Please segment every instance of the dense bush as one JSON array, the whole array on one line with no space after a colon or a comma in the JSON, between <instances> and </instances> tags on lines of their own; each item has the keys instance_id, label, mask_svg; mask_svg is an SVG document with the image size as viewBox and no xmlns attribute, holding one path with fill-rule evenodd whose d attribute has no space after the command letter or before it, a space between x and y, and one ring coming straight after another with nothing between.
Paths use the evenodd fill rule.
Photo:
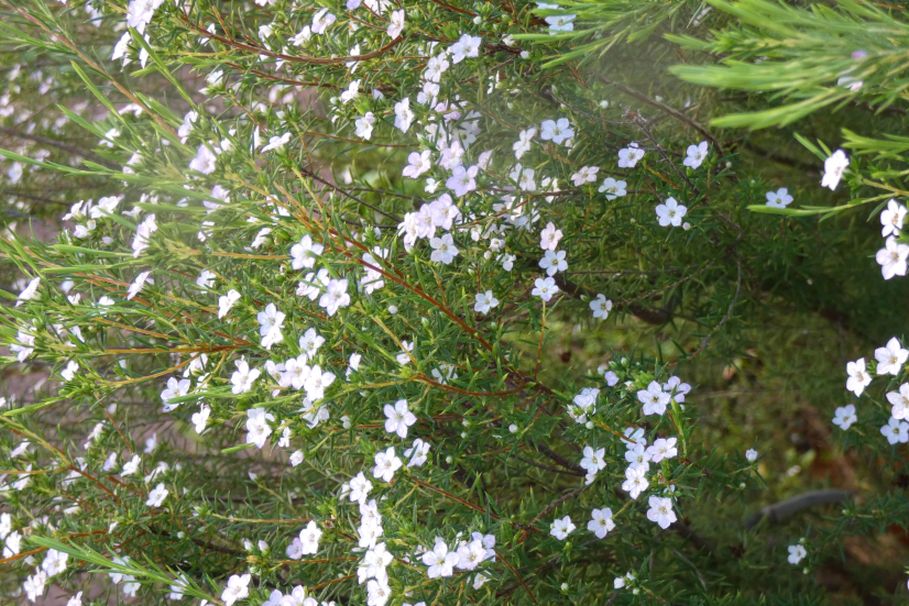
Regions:
<instances>
[{"instance_id":1,"label":"dense bush","mask_svg":"<svg viewBox=\"0 0 909 606\"><path fill-rule=\"evenodd\" d=\"M903 346L908 246L902 239L909 18L884 2L605 0L600 2L328 1L2 0L0 32L6 78L0 109L6 194L0 341L8 345L6 380L28 367L49 377L33 397L2 396L2 587L9 599L36 602L55 584L72 606L110 600L287 606L330 604L895 603L906 599L909 384L902 384L909 353ZM28 218L58 226L57 238L34 238Z\"/></svg>"}]
</instances>

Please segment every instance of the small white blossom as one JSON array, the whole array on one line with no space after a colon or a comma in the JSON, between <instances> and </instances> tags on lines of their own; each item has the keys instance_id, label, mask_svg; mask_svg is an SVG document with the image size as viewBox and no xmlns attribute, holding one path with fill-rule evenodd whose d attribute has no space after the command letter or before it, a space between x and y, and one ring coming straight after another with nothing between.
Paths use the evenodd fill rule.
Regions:
<instances>
[{"instance_id":1,"label":"small white blossom","mask_svg":"<svg viewBox=\"0 0 909 606\"><path fill-rule=\"evenodd\" d=\"M659 225L662 227L667 227L671 226L676 227L681 226L683 219L687 213L687 207L678 203L674 198L668 197L663 204L656 206L656 213Z\"/></svg>"},{"instance_id":2,"label":"small white blossom","mask_svg":"<svg viewBox=\"0 0 909 606\"><path fill-rule=\"evenodd\" d=\"M775 191L770 191L765 194L766 206L776 208L784 208L793 202L793 198L789 193L787 187L782 187Z\"/></svg>"},{"instance_id":3,"label":"small white blossom","mask_svg":"<svg viewBox=\"0 0 909 606\"><path fill-rule=\"evenodd\" d=\"M401 460L396 456L394 447L388 447L385 451L381 451L376 454L374 459L375 463L373 470L373 477L390 483L395 473L403 464Z\"/></svg>"},{"instance_id":4,"label":"small white blossom","mask_svg":"<svg viewBox=\"0 0 909 606\"><path fill-rule=\"evenodd\" d=\"M857 420L856 411L856 407L852 404L836 408L832 422L843 430L848 430Z\"/></svg>"},{"instance_id":5,"label":"small white blossom","mask_svg":"<svg viewBox=\"0 0 909 606\"><path fill-rule=\"evenodd\" d=\"M832 155L825 160L824 167L824 174L820 186L829 188L832 191L836 189L845 171L849 164L849 160L845 153L841 149L837 149Z\"/></svg>"},{"instance_id":6,"label":"small white blossom","mask_svg":"<svg viewBox=\"0 0 909 606\"><path fill-rule=\"evenodd\" d=\"M537 278L534 283L534 287L531 294L540 298L545 302L549 302L555 294L559 292L559 289L552 277L547 277L543 278Z\"/></svg>"},{"instance_id":7,"label":"small white blossom","mask_svg":"<svg viewBox=\"0 0 909 606\"><path fill-rule=\"evenodd\" d=\"M639 161L644 157L645 151L635 142L631 142L628 146L619 150L618 155L618 167L623 168L634 168Z\"/></svg>"},{"instance_id":8,"label":"small white blossom","mask_svg":"<svg viewBox=\"0 0 909 606\"><path fill-rule=\"evenodd\" d=\"M807 555L807 551L804 545L800 544L796 544L788 546L788 554L787 561L793 565L798 565Z\"/></svg>"},{"instance_id":9,"label":"small white blossom","mask_svg":"<svg viewBox=\"0 0 909 606\"><path fill-rule=\"evenodd\" d=\"M706 141L702 141L698 144L689 145L686 151L686 157L683 162L683 165L690 168L695 169L699 168L706 158L708 153L708 144Z\"/></svg>"},{"instance_id":10,"label":"small white blossom","mask_svg":"<svg viewBox=\"0 0 909 606\"><path fill-rule=\"evenodd\" d=\"M572 522L569 516L566 515L562 518L558 518L553 521L550 528L550 535L561 541L563 541L577 528Z\"/></svg>"},{"instance_id":11,"label":"small white blossom","mask_svg":"<svg viewBox=\"0 0 909 606\"><path fill-rule=\"evenodd\" d=\"M386 404L384 407L384 413L386 417L385 426L386 432L395 434L402 438L406 438L408 432L408 428L416 422L416 416L409 410L407 400L401 399L392 404Z\"/></svg>"},{"instance_id":12,"label":"small white blossom","mask_svg":"<svg viewBox=\"0 0 909 606\"><path fill-rule=\"evenodd\" d=\"M648 500L649 508L646 515L649 520L658 524L663 529L665 529L678 520L672 506L672 502L670 498L666 497L650 496Z\"/></svg>"},{"instance_id":13,"label":"small white blossom","mask_svg":"<svg viewBox=\"0 0 909 606\"><path fill-rule=\"evenodd\" d=\"M485 315L493 308L499 305L499 301L490 289L482 293L476 293L475 298L474 310L478 313Z\"/></svg>"},{"instance_id":14,"label":"small white blossom","mask_svg":"<svg viewBox=\"0 0 909 606\"><path fill-rule=\"evenodd\" d=\"M158 483L155 487L149 494L145 504L150 507L155 508L160 507L169 493L166 487L162 483Z\"/></svg>"},{"instance_id":15,"label":"small white blossom","mask_svg":"<svg viewBox=\"0 0 909 606\"><path fill-rule=\"evenodd\" d=\"M613 513L611 508L606 507L599 509L595 509L591 511L591 520L588 522L587 529L594 534L597 538L601 539L605 538L607 534L615 528L615 523L613 520Z\"/></svg>"},{"instance_id":16,"label":"small white blossom","mask_svg":"<svg viewBox=\"0 0 909 606\"><path fill-rule=\"evenodd\" d=\"M903 349L898 339L892 337L884 347L877 348L874 353L877 364L876 374L880 375L887 374L898 375L909 357L909 350Z\"/></svg>"}]
</instances>

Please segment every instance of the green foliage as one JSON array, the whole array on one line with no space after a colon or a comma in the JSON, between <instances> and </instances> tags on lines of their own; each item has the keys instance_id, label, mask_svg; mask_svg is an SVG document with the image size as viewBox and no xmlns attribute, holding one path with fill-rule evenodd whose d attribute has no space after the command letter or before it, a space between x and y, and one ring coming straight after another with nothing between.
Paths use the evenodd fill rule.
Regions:
<instances>
[{"instance_id":1,"label":"green foliage","mask_svg":"<svg viewBox=\"0 0 909 606\"><path fill-rule=\"evenodd\" d=\"M137 2L0 2L2 59L17 112L2 121L4 168L24 168L0 248L8 278L0 273L0 334L6 378L30 368L49 379L33 398L9 398L0 412L4 514L9 512L2 591L35 593L42 570L67 553L69 563L45 582L151 605L175 599L258 604L296 587L324 603L429 604L763 604L884 603L904 596L905 445L890 447L880 434L902 377L877 377L858 403L859 421L836 446L828 420L847 399L842 387L844 363L863 355L875 374L874 348L906 332L906 284L884 281L871 255L881 244L875 218L891 196L903 195L905 22L897 12L870 2L786 3L758 0L561 2L557 9L528 2L403 2L404 29L394 30L393 5L346 9L346 2L164 2L137 18ZM70 210L55 240L22 234L21 218L42 213L27 197L37 187L60 192ZM849 500L747 525L755 511L807 490L832 486L850 490ZM452 552L469 546L473 533L486 536L479 561L436 575L426 553L441 541ZM643 456L634 446L672 438L678 452L648 465L646 489L637 496L625 485ZM841 129L851 162L837 193L819 188L821 169ZM567 269L553 272L554 297L540 297L547 248L567 251ZM593 510L609 506L616 526L602 539L586 528ZM415 419L400 432L385 423L401 400ZM651 499L668 498L676 519L661 529ZM772 208L764 203L781 186L796 197L795 208ZM294 553L295 536L302 545L311 523L321 532L312 550ZM809 556L796 567L786 561L787 548L803 541ZM458 168L476 167L472 187L448 180ZM648 410L645 389L666 392L661 411ZM401 466L383 478L382 459L390 447ZM565 143L552 134L560 117L574 130ZM670 198L687 208L674 224L665 213ZM590 447L606 465L587 479ZM566 515L577 529L559 538L555 523ZM371 482L369 496L355 497L358 473ZM702 139L708 150L695 166L686 160ZM41 62L38 78L22 73L28 62ZM432 77L430 63L444 57L448 65ZM559 244L540 241L559 228ZM616 161L642 149L636 162Z\"/></svg>"}]
</instances>

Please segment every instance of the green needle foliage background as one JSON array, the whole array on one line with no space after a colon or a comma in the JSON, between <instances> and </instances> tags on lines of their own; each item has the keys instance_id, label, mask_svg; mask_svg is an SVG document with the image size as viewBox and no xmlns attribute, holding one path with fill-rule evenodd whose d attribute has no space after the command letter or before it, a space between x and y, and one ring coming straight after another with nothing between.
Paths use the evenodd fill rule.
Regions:
<instances>
[{"instance_id":1,"label":"green needle foliage background","mask_svg":"<svg viewBox=\"0 0 909 606\"><path fill-rule=\"evenodd\" d=\"M878 262L881 211L907 196L909 14L900 2L740 0L467 1L215 0L0 0L0 334L1 352L0 602L30 603L52 586L82 603L339 604L900 604L909 599L909 446L882 437L903 375L876 375L874 350L907 333L906 279L883 280ZM470 543L472 533L495 536L479 563L434 576L425 554L441 541L451 552ZM545 302L534 289L543 277L541 233L549 222L560 230L568 268L553 275L558 294ZM625 486L636 446L675 438L676 455L649 463L646 491L634 499ZM458 253L450 264L437 259L438 241L407 237L431 202L446 209L431 231L450 234ZM844 389L846 362L864 357L874 381L859 398ZM844 149L850 164L835 191L820 186L826 158ZM388 406L403 399L416 419L401 435L387 428ZM322 531L315 550L297 558L287 548L311 521ZM660 226L658 206L671 197L687 208L683 225ZM654 383L668 394L664 413L646 415L640 393ZM587 529L592 510L610 507L616 527L601 539ZM670 499L676 520L664 530L650 518L653 497ZM474 184L461 196L448 180L457 167L477 167ZM373 469L390 446L403 464L389 482ZM845 432L831 423L836 408L855 402L858 422ZM372 510L349 495L359 472L371 481ZM543 133L560 117L574 130L566 145ZM787 208L767 207L765 195L783 187L795 198ZM683 164L688 146L705 141L709 152L695 167ZM602 450L603 467L587 482L588 446ZM633 142L646 152L634 167L616 164ZM599 185L608 176L625 182L626 195L612 197ZM379 543L391 556L379 569L363 570ZM323 247L303 263L292 260L301 241ZM410 464L416 437L430 446L424 465ZM289 383L296 361L305 360L306 388ZM424 150L430 156L417 179L404 172ZM591 314L599 294L612 302L607 319ZM566 515L577 528L565 538L551 530ZM253 418L261 412L268 431L257 446ZM498 304L483 312L475 298L488 290ZM251 574L244 595L229 593L242 574ZM795 544L805 545L806 559L786 561ZM243 363L259 373L242 388ZM671 386L673 376L693 387L687 395ZM334 286L350 298L325 303ZM364 517L381 528L370 543ZM599 168L594 179L579 178L581 167ZM273 323L281 338L264 340Z\"/></svg>"}]
</instances>

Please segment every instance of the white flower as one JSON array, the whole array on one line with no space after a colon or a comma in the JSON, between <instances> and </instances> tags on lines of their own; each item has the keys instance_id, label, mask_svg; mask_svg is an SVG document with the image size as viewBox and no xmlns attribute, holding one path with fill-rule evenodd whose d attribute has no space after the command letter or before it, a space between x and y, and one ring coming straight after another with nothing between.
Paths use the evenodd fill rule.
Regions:
<instances>
[{"instance_id":1,"label":"white flower","mask_svg":"<svg viewBox=\"0 0 909 606\"><path fill-rule=\"evenodd\" d=\"M165 389L161 392L160 397L163 403L162 412L169 412L177 408L180 404L172 401L188 394L191 383L188 379L179 379L172 377L167 381Z\"/></svg>"},{"instance_id":2,"label":"white flower","mask_svg":"<svg viewBox=\"0 0 909 606\"><path fill-rule=\"evenodd\" d=\"M787 561L793 565L798 565L807 555L807 551L803 544L796 544L788 546L788 554Z\"/></svg>"},{"instance_id":3,"label":"white flower","mask_svg":"<svg viewBox=\"0 0 909 606\"><path fill-rule=\"evenodd\" d=\"M401 341L402 351L396 354L396 361L403 366L409 364L412 360L412 354L416 343L403 340Z\"/></svg>"},{"instance_id":4,"label":"white flower","mask_svg":"<svg viewBox=\"0 0 909 606\"><path fill-rule=\"evenodd\" d=\"M456 65L466 58L475 58L479 56L479 49L482 41L480 37L467 34L463 34L456 42L449 47L449 52L451 56L451 62Z\"/></svg>"},{"instance_id":5,"label":"white flower","mask_svg":"<svg viewBox=\"0 0 909 606\"><path fill-rule=\"evenodd\" d=\"M62 378L67 382L71 381L74 377L79 368L79 364L73 360L69 360L65 368L60 373Z\"/></svg>"},{"instance_id":6,"label":"white flower","mask_svg":"<svg viewBox=\"0 0 909 606\"><path fill-rule=\"evenodd\" d=\"M138 469L141 459L139 455L134 455L129 461L125 462L121 469L120 475L124 477L129 476L135 474Z\"/></svg>"},{"instance_id":7,"label":"white flower","mask_svg":"<svg viewBox=\"0 0 909 606\"><path fill-rule=\"evenodd\" d=\"M403 170L402 175L410 178L415 179L430 169L432 165L430 159L431 150L425 150L422 152L413 152L408 155L408 165Z\"/></svg>"},{"instance_id":8,"label":"white flower","mask_svg":"<svg viewBox=\"0 0 909 606\"><path fill-rule=\"evenodd\" d=\"M451 233L446 233L441 237L434 237L430 238L430 245L433 250L430 256L431 261L447 265L452 263L455 257L459 255L459 249L455 246Z\"/></svg>"},{"instance_id":9,"label":"white flower","mask_svg":"<svg viewBox=\"0 0 909 606\"><path fill-rule=\"evenodd\" d=\"M595 449L587 444L582 451L583 456L580 462L580 466L587 472L588 480L588 484L592 482L598 472L606 467L605 455L605 448Z\"/></svg>"},{"instance_id":10,"label":"white flower","mask_svg":"<svg viewBox=\"0 0 909 606\"><path fill-rule=\"evenodd\" d=\"M376 121L374 113L370 111L363 116L356 119L355 122L355 135L362 138L365 140L371 140L373 129Z\"/></svg>"},{"instance_id":11,"label":"white flower","mask_svg":"<svg viewBox=\"0 0 909 606\"><path fill-rule=\"evenodd\" d=\"M666 407L669 404L671 397L669 393L664 392L660 384L656 381L652 381L646 390L639 390L637 393L637 398L643 405L642 411L644 415L650 415L652 414L661 415L665 413Z\"/></svg>"},{"instance_id":12,"label":"white flower","mask_svg":"<svg viewBox=\"0 0 909 606\"><path fill-rule=\"evenodd\" d=\"M389 24L386 30L388 36L393 39L398 37L404 29L405 23L405 10L401 9L393 11L389 20Z\"/></svg>"},{"instance_id":13,"label":"white flower","mask_svg":"<svg viewBox=\"0 0 909 606\"><path fill-rule=\"evenodd\" d=\"M690 168L695 169L699 168L708 155L708 144L706 141L702 141L696 145L688 145L686 152L686 157L683 162L683 165Z\"/></svg>"},{"instance_id":14,"label":"white flower","mask_svg":"<svg viewBox=\"0 0 909 606\"><path fill-rule=\"evenodd\" d=\"M391 590L386 578L380 579L370 579L367 583L367 606L385 606L391 596Z\"/></svg>"},{"instance_id":15,"label":"white flower","mask_svg":"<svg viewBox=\"0 0 909 606\"><path fill-rule=\"evenodd\" d=\"M34 352L35 336L29 333L24 329L19 329L17 333L16 341L10 345L10 350L17 354L17 359L19 362L23 362Z\"/></svg>"},{"instance_id":16,"label":"white flower","mask_svg":"<svg viewBox=\"0 0 909 606\"><path fill-rule=\"evenodd\" d=\"M557 273L567 270L568 266L566 259L566 251L560 251L546 250L543 257L538 263L539 267L545 271L549 276L553 276Z\"/></svg>"},{"instance_id":17,"label":"white flower","mask_svg":"<svg viewBox=\"0 0 909 606\"><path fill-rule=\"evenodd\" d=\"M310 328L299 338L298 343L302 354L307 361L314 359L320 348L325 341L325 338L318 334L315 328Z\"/></svg>"},{"instance_id":18,"label":"white flower","mask_svg":"<svg viewBox=\"0 0 909 606\"><path fill-rule=\"evenodd\" d=\"M200 274L196 281L196 285L203 289L211 289L214 284L216 277L214 273L208 270L203 270Z\"/></svg>"},{"instance_id":19,"label":"white flower","mask_svg":"<svg viewBox=\"0 0 909 606\"><path fill-rule=\"evenodd\" d=\"M219 304L218 318L221 319L228 313L233 306L241 297L240 293L232 288L227 294L219 297L218 306Z\"/></svg>"},{"instance_id":20,"label":"white flower","mask_svg":"<svg viewBox=\"0 0 909 606\"><path fill-rule=\"evenodd\" d=\"M158 483L152 491L149 492L148 497L145 503L148 506L154 508L160 507L163 502L169 493L163 483Z\"/></svg>"},{"instance_id":21,"label":"white flower","mask_svg":"<svg viewBox=\"0 0 909 606\"><path fill-rule=\"evenodd\" d=\"M41 570L36 570L34 573L26 578L23 584L23 588L30 602L36 602L44 593L47 580L47 576L45 572Z\"/></svg>"},{"instance_id":22,"label":"white flower","mask_svg":"<svg viewBox=\"0 0 909 606\"><path fill-rule=\"evenodd\" d=\"M649 508L647 512L647 516L648 520L655 522L663 529L668 528L673 523L677 521L677 517L672 507L672 503L671 499L666 497L650 496L648 500Z\"/></svg>"},{"instance_id":23,"label":"white flower","mask_svg":"<svg viewBox=\"0 0 909 606\"><path fill-rule=\"evenodd\" d=\"M356 476L351 479L348 485L349 489L348 497L351 502L365 503L368 496L372 488L372 484L361 471Z\"/></svg>"},{"instance_id":24,"label":"white flower","mask_svg":"<svg viewBox=\"0 0 909 606\"><path fill-rule=\"evenodd\" d=\"M687 212L687 207L678 203L673 197L669 197L661 204L656 207L656 213L659 225L663 227L673 226L677 227L682 225L682 221Z\"/></svg>"},{"instance_id":25,"label":"white flower","mask_svg":"<svg viewBox=\"0 0 909 606\"><path fill-rule=\"evenodd\" d=\"M480 168L476 165L465 168L462 164L453 168L452 173L446 180L446 187L452 191L457 197L461 197L476 189L476 177Z\"/></svg>"},{"instance_id":26,"label":"white flower","mask_svg":"<svg viewBox=\"0 0 909 606\"><path fill-rule=\"evenodd\" d=\"M347 89L342 92L339 98L342 104L346 104L351 101L355 99L359 94L359 89L361 81L358 79L356 79L351 81L348 85Z\"/></svg>"},{"instance_id":27,"label":"white flower","mask_svg":"<svg viewBox=\"0 0 909 606\"><path fill-rule=\"evenodd\" d=\"M758 458L758 453L754 448L750 448L746 450L745 455L746 460L751 463L755 462Z\"/></svg>"},{"instance_id":28,"label":"white flower","mask_svg":"<svg viewBox=\"0 0 909 606\"><path fill-rule=\"evenodd\" d=\"M618 155L618 167L623 168L632 168L645 156L645 151L635 142L631 142L628 146L619 150Z\"/></svg>"},{"instance_id":29,"label":"white flower","mask_svg":"<svg viewBox=\"0 0 909 606\"><path fill-rule=\"evenodd\" d=\"M34 299L37 294L37 290L41 280L39 276L30 281L26 287L19 293L16 303L16 307L27 301Z\"/></svg>"},{"instance_id":30,"label":"white flower","mask_svg":"<svg viewBox=\"0 0 909 606\"><path fill-rule=\"evenodd\" d=\"M407 460L406 466L410 468L415 467L420 467L425 464L428 458L428 454L431 448L430 444L419 438L417 438L409 448L404 451L404 456Z\"/></svg>"},{"instance_id":31,"label":"white flower","mask_svg":"<svg viewBox=\"0 0 909 606\"><path fill-rule=\"evenodd\" d=\"M876 254L876 261L881 267L882 274L884 279L888 280L896 276L905 276L907 272L907 259L909 259L909 245L899 243L895 237L891 236L886 239L884 248L880 249Z\"/></svg>"},{"instance_id":32,"label":"white flower","mask_svg":"<svg viewBox=\"0 0 909 606\"><path fill-rule=\"evenodd\" d=\"M596 180L599 167L593 166L584 166L574 173L571 177L572 182L575 187L579 187L585 184L594 182Z\"/></svg>"},{"instance_id":33,"label":"white flower","mask_svg":"<svg viewBox=\"0 0 909 606\"><path fill-rule=\"evenodd\" d=\"M532 141L537 134L537 130L534 126L520 132L518 141L515 142L512 147L516 159L520 159L526 152L530 150Z\"/></svg>"},{"instance_id":34,"label":"white flower","mask_svg":"<svg viewBox=\"0 0 909 606\"><path fill-rule=\"evenodd\" d=\"M323 8L314 14L311 27L312 34L323 34L337 19L335 15L329 12L327 8Z\"/></svg>"},{"instance_id":35,"label":"white flower","mask_svg":"<svg viewBox=\"0 0 909 606\"><path fill-rule=\"evenodd\" d=\"M625 196L627 192L627 183L623 180L617 180L612 177L608 177L603 180L598 188L599 193L606 193L605 197L609 201Z\"/></svg>"},{"instance_id":36,"label":"white flower","mask_svg":"<svg viewBox=\"0 0 909 606\"><path fill-rule=\"evenodd\" d=\"M858 398L862 394L865 388L871 383L872 379L869 373L867 372L864 357L851 362L847 362L846 369L847 374L846 389L854 393Z\"/></svg>"},{"instance_id":37,"label":"white flower","mask_svg":"<svg viewBox=\"0 0 909 606\"><path fill-rule=\"evenodd\" d=\"M564 233L551 222L549 222L541 232L540 235L540 246L542 250L555 251Z\"/></svg>"},{"instance_id":38,"label":"white flower","mask_svg":"<svg viewBox=\"0 0 909 606\"><path fill-rule=\"evenodd\" d=\"M347 497L354 503L366 503L366 499L369 495L369 491L372 490L372 484L361 471L361 472L354 476L346 486L351 491L347 493Z\"/></svg>"},{"instance_id":39,"label":"white flower","mask_svg":"<svg viewBox=\"0 0 909 606\"><path fill-rule=\"evenodd\" d=\"M421 555L421 560L428 568L427 573L429 578L447 577L452 576L454 568L459 559L456 553L450 552L444 540L439 537L436 537L433 549L425 552Z\"/></svg>"},{"instance_id":40,"label":"white flower","mask_svg":"<svg viewBox=\"0 0 909 606\"><path fill-rule=\"evenodd\" d=\"M287 132L280 136L276 135L269 138L269 142L260 151L263 153L270 151L282 149L291 139L291 133Z\"/></svg>"},{"instance_id":41,"label":"white flower","mask_svg":"<svg viewBox=\"0 0 909 606\"><path fill-rule=\"evenodd\" d=\"M903 365L909 357L909 350L903 349L900 344L899 340L894 337L887 342L886 347L877 348L874 355L877 362L877 367L876 372L878 375L889 374L896 376L900 373Z\"/></svg>"},{"instance_id":42,"label":"white flower","mask_svg":"<svg viewBox=\"0 0 909 606\"><path fill-rule=\"evenodd\" d=\"M599 509L593 509L591 512L591 520L588 522L587 529L594 534L597 538L602 539L612 530L616 527L613 518L613 513L611 508L606 507Z\"/></svg>"},{"instance_id":43,"label":"white flower","mask_svg":"<svg viewBox=\"0 0 909 606\"><path fill-rule=\"evenodd\" d=\"M53 549L49 549L46 554L41 564L41 570L45 572L48 578L50 578L62 573L66 570L69 554Z\"/></svg>"},{"instance_id":44,"label":"white flower","mask_svg":"<svg viewBox=\"0 0 909 606\"><path fill-rule=\"evenodd\" d=\"M150 271L144 271L137 275L133 282L129 285L126 300L131 300L143 289L146 282L152 283L150 277Z\"/></svg>"},{"instance_id":45,"label":"white flower","mask_svg":"<svg viewBox=\"0 0 909 606\"><path fill-rule=\"evenodd\" d=\"M139 33L144 33L147 26L151 21L157 8L162 4L164 0L131 0L127 8L127 26L135 28Z\"/></svg>"},{"instance_id":46,"label":"white flower","mask_svg":"<svg viewBox=\"0 0 909 606\"><path fill-rule=\"evenodd\" d=\"M678 455L677 446L677 438L673 437L669 438L659 438L655 440L653 444L646 449L646 455L652 463L656 463L673 458Z\"/></svg>"},{"instance_id":47,"label":"white flower","mask_svg":"<svg viewBox=\"0 0 909 606\"><path fill-rule=\"evenodd\" d=\"M901 420L909 420L909 383L905 383L899 386L899 391L887 392L886 397L891 406L891 415L894 419Z\"/></svg>"},{"instance_id":48,"label":"white flower","mask_svg":"<svg viewBox=\"0 0 909 606\"><path fill-rule=\"evenodd\" d=\"M252 389L252 385L261 374L260 369L251 369L245 359L246 358L242 358L234 363L237 370L231 375L232 393L236 395L248 392Z\"/></svg>"},{"instance_id":49,"label":"white flower","mask_svg":"<svg viewBox=\"0 0 909 606\"><path fill-rule=\"evenodd\" d=\"M349 306L351 301L349 294L347 293L348 285L347 279L330 279L325 288L325 292L319 299L319 306L325 309L328 316L333 316L340 308Z\"/></svg>"},{"instance_id":50,"label":"white flower","mask_svg":"<svg viewBox=\"0 0 909 606\"><path fill-rule=\"evenodd\" d=\"M483 293L476 293L475 298L474 310L478 313L486 315L493 307L497 307L500 301L496 298L491 290L488 290Z\"/></svg>"},{"instance_id":51,"label":"white flower","mask_svg":"<svg viewBox=\"0 0 909 606\"><path fill-rule=\"evenodd\" d=\"M303 387L306 393L307 398L312 402L316 402L324 397L325 389L331 385L336 378L334 374L329 371L323 372L319 365L314 365L306 375Z\"/></svg>"},{"instance_id":52,"label":"white flower","mask_svg":"<svg viewBox=\"0 0 909 606\"><path fill-rule=\"evenodd\" d=\"M422 75L424 80L428 82L436 83L440 82L441 78L445 71L451 66L445 54L440 54L430 58L427 63Z\"/></svg>"},{"instance_id":53,"label":"white flower","mask_svg":"<svg viewBox=\"0 0 909 606\"><path fill-rule=\"evenodd\" d=\"M606 320L613 307L613 302L605 297L603 294L597 294L596 298L590 301L589 306L592 311L594 318Z\"/></svg>"},{"instance_id":54,"label":"white flower","mask_svg":"<svg viewBox=\"0 0 909 606\"><path fill-rule=\"evenodd\" d=\"M211 412L211 408L205 404L201 404L198 412L191 414L191 422L193 423L195 431L199 434L203 433L207 425Z\"/></svg>"},{"instance_id":55,"label":"white flower","mask_svg":"<svg viewBox=\"0 0 909 606\"><path fill-rule=\"evenodd\" d=\"M413 425L417 420L415 415L409 411L407 400L401 399L396 401L394 405L388 403L384 407L384 413L386 417L385 426L386 432L396 434L401 438L406 438L409 426Z\"/></svg>"},{"instance_id":56,"label":"white flower","mask_svg":"<svg viewBox=\"0 0 909 606\"><path fill-rule=\"evenodd\" d=\"M562 32L570 32L574 30L574 21L577 15L573 14L565 14L561 15L549 15L544 18L545 22L549 25L549 34L556 34Z\"/></svg>"},{"instance_id":57,"label":"white flower","mask_svg":"<svg viewBox=\"0 0 909 606\"><path fill-rule=\"evenodd\" d=\"M765 196L766 200L766 204L768 207L779 208L785 208L793 201L793 197L789 193L787 187L782 187L775 191L766 192Z\"/></svg>"},{"instance_id":58,"label":"white flower","mask_svg":"<svg viewBox=\"0 0 909 606\"><path fill-rule=\"evenodd\" d=\"M847 430L857 421L856 410L855 406L852 404L836 408L832 422L843 430Z\"/></svg>"},{"instance_id":59,"label":"white flower","mask_svg":"<svg viewBox=\"0 0 909 606\"><path fill-rule=\"evenodd\" d=\"M531 294L540 298L545 302L549 302L555 294L559 292L559 289L552 277L547 277L543 278L538 278L535 280L534 287Z\"/></svg>"},{"instance_id":60,"label":"white flower","mask_svg":"<svg viewBox=\"0 0 909 606\"><path fill-rule=\"evenodd\" d=\"M835 190L840 181L845 170L849 164L849 160L845 153L841 149L837 149L832 155L825 160L824 167L824 173L821 183L821 187L828 187L831 191Z\"/></svg>"},{"instance_id":61,"label":"white flower","mask_svg":"<svg viewBox=\"0 0 909 606\"><path fill-rule=\"evenodd\" d=\"M574 137L575 132L567 118L560 118L557 120L545 120L541 123L540 132L540 138L544 141L551 141L559 146L564 142L569 142Z\"/></svg>"},{"instance_id":62,"label":"white flower","mask_svg":"<svg viewBox=\"0 0 909 606\"><path fill-rule=\"evenodd\" d=\"M560 519L555 519L552 523L550 529L550 535L563 542L567 537L570 534L577 528L572 522L569 515L568 517L567 515Z\"/></svg>"},{"instance_id":63,"label":"white flower","mask_svg":"<svg viewBox=\"0 0 909 606\"><path fill-rule=\"evenodd\" d=\"M458 560L457 567L463 570L474 570L483 562L487 555L487 551L481 538L476 538L468 542L464 542L458 547L457 552Z\"/></svg>"},{"instance_id":64,"label":"white flower","mask_svg":"<svg viewBox=\"0 0 909 606\"><path fill-rule=\"evenodd\" d=\"M226 606L231 606L238 601L248 597L249 593L248 586L252 577L249 573L243 575L233 575L229 578L227 586L222 593L220 597Z\"/></svg>"},{"instance_id":65,"label":"white flower","mask_svg":"<svg viewBox=\"0 0 909 606\"><path fill-rule=\"evenodd\" d=\"M201 144L198 148L196 154L189 164L189 168L204 174L210 174L215 171L217 157L209 148L206 144Z\"/></svg>"},{"instance_id":66,"label":"white flower","mask_svg":"<svg viewBox=\"0 0 909 606\"><path fill-rule=\"evenodd\" d=\"M319 542L323 533L318 527L315 521L311 520L304 529L301 530L298 538L301 544L300 554L303 555L317 554Z\"/></svg>"},{"instance_id":67,"label":"white flower","mask_svg":"<svg viewBox=\"0 0 909 606\"><path fill-rule=\"evenodd\" d=\"M405 98L394 105L395 121L393 126L406 133L409 129L415 117L415 115L410 108L409 98Z\"/></svg>"},{"instance_id":68,"label":"white flower","mask_svg":"<svg viewBox=\"0 0 909 606\"><path fill-rule=\"evenodd\" d=\"M909 423L891 417L886 425L882 426L880 430L881 434L886 438L891 445L895 445L899 443L905 443L909 442Z\"/></svg>"},{"instance_id":69,"label":"white flower","mask_svg":"<svg viewBox=\"0 0 909 606\"><path fill-rule=\"evenodd\" d=\"M246 410L247 418L246 424L247 436L246 442L256 445L260 449L264 447L265 442L272 432L269 421L274 421L276 417L262 408L254 408Z\"/></svg>"},{"instance_id":70,"label":"white flower","mask_svg":"<svg viewBox=\"0 0 909 606\"><path fill-rule=\"evenodd\" d=\"M887 209L883 210L880 216L880 220L882 225L882 237L894 236L898 236L901 230L908 208L892 199L888 201Z\"/></svg>"},{"instance_id":71,"label":"white flower","mask_svg":"<svg viewBox=\"0 0 909 606\"><path fill-rule=\"evenodd\" d=\"M389 483L393 479L394 474L402 465L402 461L396 456L394 447L389 447L384 451L379 452L374 456L375 465L372 472L374 477L382 480Z\"/></svg>"},{"instance_id":72,"label":"white flower","mask_svg":"<svg viewBox=\"0 0 909 606\"><path fill-rule=\"evenodd\" d=\"M265 309L257 314L257 319L259 323L259 330L261 339L261 344L266 350L270 350L273 345L283 341L283 335L280 331L286 316L283 312L279 311L273 303L269 303Z\"/></svg>"},{"instance_id":73,"label":"white flower","mask_svg":"<svg viewBox=\"0 0 909 606\"><path fill-rule=\"evenodd\" d=\"M305 268L313 268L317 257L322 254L324 247L321 243L314 243L310 235L306 234L300 241L292 247L290 253L292 261L291 264L292 269L297 270Z\"/></svg>"},{"instance_id":74,"label":"white flower","mask_svg":"<svg viewBox=\"0 0 909 606\"><path fill-rule=\"evenodd\" d=\"M153 213L144 218L142 222L137 226L135 235L131 245L133 252L133 257L138 258L150 246L150 238L157 230L156 216Z\"/></svg>"}]
</instances>

